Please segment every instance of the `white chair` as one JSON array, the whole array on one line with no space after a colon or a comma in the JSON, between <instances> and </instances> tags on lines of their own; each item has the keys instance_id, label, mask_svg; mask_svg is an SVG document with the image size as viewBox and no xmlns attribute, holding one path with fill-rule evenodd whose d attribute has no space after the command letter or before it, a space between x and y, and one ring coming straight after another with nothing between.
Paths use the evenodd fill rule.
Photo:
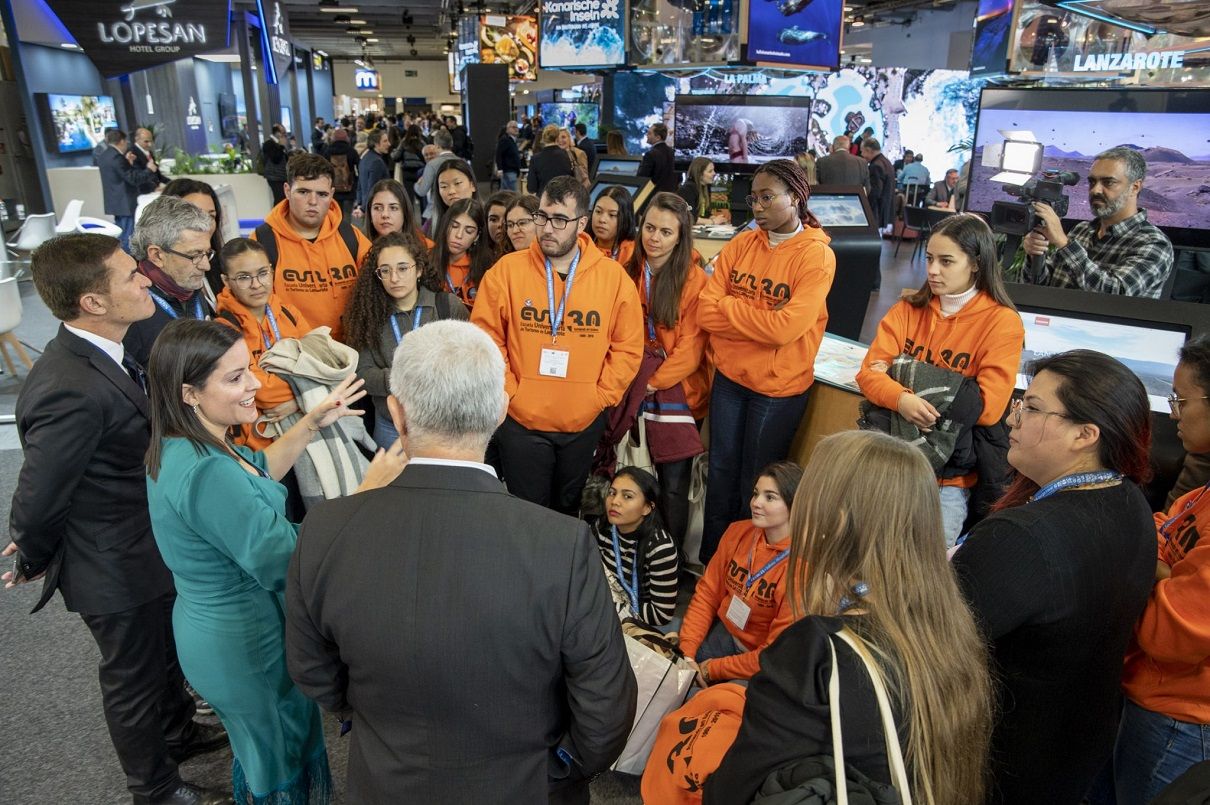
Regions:
<instances>
[{"instance_id":1,"label":"white chair","mask_svg":"<svg viewBox=\"0 0 1210 805\"><path fill-rule=\"evenodd\" d=\"M23 346L14 334L14 330L20 325L22 318L22 303L16 277L0 280L0 351L3 355L4 362L10 374L16 377L16 369L7 349L11 345L28 371L33 364Z\"/></svg>"},{"instance_id":2,"label":"white chair","mask_svg":"<svg viewBox=\"0 0 1210 805\"><path fill-rule=\"evenodd\" d=\"M83 199L73 199L68 204L64 210L63 215L55 229L56 232L61 234L75 231L84 203Z\"/></svg>"},{"instance_id":3,"label":"white chair","mask_svg":"<svg viewBox=\"0 0 1210 805\"><path fill-rule=\"evenodd\" d=\"M121 237L122 231L120 227L111 222L102 219L85 216L80 216L77 223L76 228L76 232L102 234L117 238Z\"/></svg>"},{"instance_id":4,"label":"white chair","mask_svg":"<svg viewBox=\"0 0 1210 805\"><path fill-rule=\"evenodd\" d=\"M56 232L55 214L51 213L29 215L15 234L14 238L6 243L9 254L14 259L5 262L28 266L31 253L45 242L55 236ZM19 277L24 274L24 267L14 271L4 270L0 271L1 276Z\"/></svg>"}]
</instances>

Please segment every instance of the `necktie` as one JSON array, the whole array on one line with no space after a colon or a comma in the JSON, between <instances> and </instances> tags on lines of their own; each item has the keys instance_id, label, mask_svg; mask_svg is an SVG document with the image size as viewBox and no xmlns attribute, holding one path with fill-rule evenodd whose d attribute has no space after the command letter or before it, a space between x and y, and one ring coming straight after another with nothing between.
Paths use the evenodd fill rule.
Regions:
<instances>
[{"instance_id":1,"label":"necktie","mask_svg":"<svg viewBox=\"0 0 1210 805\"><path fill-rule=\"evenodd\" d=\"M129 353L125 353L123 357L122 364L130 376L139 386L147 394L147 383L146 372L142 367Z\"/></svg>"}]
</instances>

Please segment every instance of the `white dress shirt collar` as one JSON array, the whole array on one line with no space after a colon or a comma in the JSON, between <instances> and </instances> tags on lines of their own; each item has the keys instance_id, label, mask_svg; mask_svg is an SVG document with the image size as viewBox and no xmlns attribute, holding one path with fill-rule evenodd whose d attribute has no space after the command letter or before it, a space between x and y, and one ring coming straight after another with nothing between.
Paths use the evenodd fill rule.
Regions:
<instances>
[{"instance_id":1,"label":"white dress shirt collar","mask_svg":"<svg viewBox=\"0 0 1210 805\"><path fill-rule=\"evenodd\" d=\"M65 329L92 344L114 360L118 365L122 367L124 356L124 347L122 343L113 341L85 330L64 323Z\"/></svg>"},{"instance_id":2,"label":"white dress shirt collar","mask_svg":"<svg viewBox=\"0 0 1210 805\"><path fill-rule=\"evenodd\" d=\"M478 469L490 474L493 478L497 478L496 471L489 465L483 463L463 460L423 457L413 457L408 460L409 465L423 465L446 466Z\"/></svg>"}]
</instances>

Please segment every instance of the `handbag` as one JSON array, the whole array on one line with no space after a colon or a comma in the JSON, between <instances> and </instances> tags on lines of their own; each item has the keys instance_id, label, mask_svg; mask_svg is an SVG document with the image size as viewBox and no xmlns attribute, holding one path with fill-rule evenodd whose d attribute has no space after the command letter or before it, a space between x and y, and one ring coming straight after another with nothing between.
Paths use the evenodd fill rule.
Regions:
<instances>
[{"instance_id":1,"label":"handbag","mask_svg":"<svg viewBox=\"0 0 1210 805\"><path fill-rule=\"evenodd\" d=\"M789 805L793 803L809 803L849 805L851 799L857 805L868 803L872 805L912 805L911 791L893 714L882 674L861 638L845 627L834 636L849 644L861 659L872 681L882 722L888 764L892 778L892 786L873 781L855 769L846 768L844 759L840 705L840 681L834 637L828 638L832 664L828 687L832 740L832 755L810 757L770 774L762 784L752 801L761 805Z\"/></svg>"},{"instance_id":2,"label":"handbag","mask_svg":"<svg viewBox=\"0 0 1210 805\"><path fill-rule=\"evenodd\" d=\"M617 462L615 467L619 469L626 466L635 466L655 475L655 466L647 445L646 428L643 416L638 416L635 424L623 437L616 447Z\"/></svg>"},{"instance_id":3,"label":"handbag","mask_svg":"<svg viewBox=\"0 0 1210 805\"><path fill-rule=\"evenodd\" d=\"M653 748L660 723L667 714L683 704L697 672L681 657L670 658L664 653L659 653L642 640L628 635L623 636L630 662L638 687L636 716L623 751L612 767L614 771L634 775L641 775Z\"/></svg>"}]
</instances>

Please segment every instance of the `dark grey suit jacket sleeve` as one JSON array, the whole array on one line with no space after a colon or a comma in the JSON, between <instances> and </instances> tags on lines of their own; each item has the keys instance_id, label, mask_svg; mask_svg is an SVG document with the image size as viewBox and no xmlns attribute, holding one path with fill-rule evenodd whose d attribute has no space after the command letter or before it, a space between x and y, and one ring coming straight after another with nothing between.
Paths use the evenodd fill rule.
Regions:
<instances>
[{"instance_id":1,"label":"dark grey suit jacket sleeve","mask_svg":"<svg viewBox=\"0 0 1210 805\"><path fill-rule=\"evenodd\" d=\"M347 700L348 668L340 659L339 650L333 642L324 637L312 618L308 605L308 597L302 589L301 579L302 551L310 543L305 539L306 523L300 529L297 545L289 564L286 582L286 606L285 633L287 649L286 654L288 670L298 689L326 710L338 714L343 720L351 710Z\"/></svg>"},{"instance_id":2,"label":"dark grey suit jacket sleeve","mask_svg":"<svg viewBox=\"0 0 1210 805\"><path fill-rule=\"evenodd\" d=\"M617 759L624 747L631 728L636 708L637 686L628 658L617 616L608 593L599 553L586 524L580 523L573 554L562 652L569 709L571 716L566 741L561 743L578 761L582 774L589 776L605 770Z\"/></svg>"}]
</instances>

